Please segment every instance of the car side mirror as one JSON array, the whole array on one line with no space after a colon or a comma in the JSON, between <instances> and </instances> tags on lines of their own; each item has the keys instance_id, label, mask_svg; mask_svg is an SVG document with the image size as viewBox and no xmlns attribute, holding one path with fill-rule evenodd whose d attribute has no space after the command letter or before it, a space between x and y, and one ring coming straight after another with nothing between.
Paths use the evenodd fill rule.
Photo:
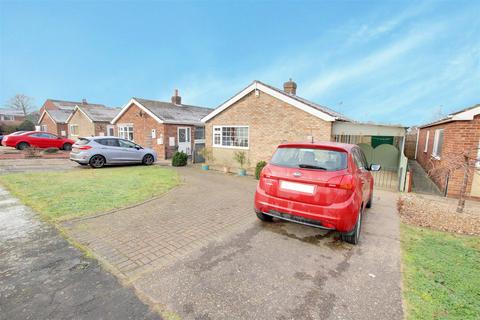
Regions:
<instances>
[{"instance_id":1,"label":"car side mirror","mask_svg":"<svg viewBox=\"0 0 480 320\"><path fill-rule=\"evenodd\" d=\"M370 171L379 171L381 169L381 165L377 164L371 164L370 167Z\"/></svg>"}]
</instances>

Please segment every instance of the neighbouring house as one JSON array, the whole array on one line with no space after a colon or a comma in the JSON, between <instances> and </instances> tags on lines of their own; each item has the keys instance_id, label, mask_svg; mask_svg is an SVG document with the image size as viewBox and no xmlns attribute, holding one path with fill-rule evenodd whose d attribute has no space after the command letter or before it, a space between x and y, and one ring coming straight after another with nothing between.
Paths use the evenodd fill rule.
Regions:
<instances>
[{"instance_id":1,"label":"neighbouring house","mask_svg":"<svg viewBox=\"0 0 480 320\"><path fill-rule=\"evenodd\" d=\"M206 139L206 146L212 149L213 159L212 167L237 168L238 164L234 161L234 152L239 151L245 151L248 160L247 171L252 172L257 162L262 161L268 161L279 144L284 142L305 141L334 141L358 144L364 151L369 161L381 164L386 169L379 173L388 177L377 180L386 182L385 187L397 189L404 186L404 178L406 174L406 159L403 155L405 128L398 125L385 125L356 122L329 108L297 96L297 84L291 80L285 82L282 90L258 81L254 81L250 85L228 100L202 119L205 123Z\"/></svg>"},{"instance_id":2,"label":"neighbouring house","mask_svg":"<svg viewBox=\"0 0 480 320\"><path fill-rule=\"evenodd\" d=\"M71 114L73 110L57 109L59 110L52 109L50 110L44 110L39 119L38 124L40 131L48 132L54 134L64 137L68 137L68 127L66 121Z\"/></svg>"},{"instance_id":3,"label":"neighbouring house","mask_svg":"<svg viewBox=\"0 0 480 320\"><path fill-rule=\"evenodd\" d=\"M466 151L476 153L478 158L480 158L480 104L455 112L442 119L419 127L417 144L416 158L418 162L428 173L433 167L441 168L452 155L459 155ZM438 175L432 175L432 179L443 192L448 196L459 196L461 186L464 174L462 170L455 170L451 176L438 177ZM474 173L467 182L467 196L474 198L480 198L480 164L478 161Z\"/></svg>"},{"instance_id":4,"label":"neighbouring house","mask_svg":"<svg viewBox=\"0 0 480 320\"><path fill-rule=\"evenodd\" d=\"M38 126L40 130L51 133L66 137L68 137L68 126L66 122L75 109L75 106L83 104L88 104L85 98L80 102L68 101L51 99L47 99L42 106L39 111L40 117L38 121Z\"/></svg>"},{"instance_id":5,"label":"neighbouring house","mask_svg":"<svg viewBox=\"0 0 480 320\"><path fill-rule=\"evenodd\" d=\"M213 110L208 108L188 105L183 104L177 90L175 90L170 102L166 102L136 98L132 98L120 111L112 121L111 123L115 125L116 135L123 138L131 140L143 146L154 149L157 153L159 159L166 159L171 158L176 150L185 152L189 155L193 155L196 148L203 146L205 142L204 131L204 125L200 120Z\"/></svg>"},{"instance_id":6,"label":"neighbouring house","mask_svg":"<svg viewBox=\"0 0 480 320\"><path fill-rule=\"evenodd\" d=\"M76 105L73 111L67 119L66 122L68 126L68 137L75 140L80 137L93 136L101 136L106 135L111 136L115 135L114 125L110 123L119 112L119 109L109 108L103 105L83 103Z\"/></svg>"},{"instance_id":7,"label":"neighbouring house","mask_svg":"<svg viewBox=\"0 0 480 320\"><path fill-rule=\"evenodd\" d=\"M19 110L11 109L0 109L0 126L9 128L18 126L20 124L25 120L25 116L23 112Z\"/></svg>"}]
</instances>

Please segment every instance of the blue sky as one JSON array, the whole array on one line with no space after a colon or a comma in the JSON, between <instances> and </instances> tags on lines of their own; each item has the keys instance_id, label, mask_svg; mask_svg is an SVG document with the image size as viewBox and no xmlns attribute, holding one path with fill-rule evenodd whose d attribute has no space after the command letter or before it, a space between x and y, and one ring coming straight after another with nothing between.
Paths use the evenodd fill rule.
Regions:
<instances>
[{"instance_id":1,"label":"blue sky","mask_svg":"<svg viewBox=\"0 0 480 320\"><path fill-rule=\"evenodd\" d=\"M168 101L175 87L179 89L184 103L216 107L256 79L278 87L291 76L298 84L298 95L334 109L358 120L410 125L430 121L439 116L480 102L480 1L432 1L426 2L348 1L174 1L10 1L0 0L0 104L4 103L16 93L23 93L34 98L38 107L47 98L74 100L82 99L111 106L122 106L133 96Z\"/></svg>"}]
</instances>

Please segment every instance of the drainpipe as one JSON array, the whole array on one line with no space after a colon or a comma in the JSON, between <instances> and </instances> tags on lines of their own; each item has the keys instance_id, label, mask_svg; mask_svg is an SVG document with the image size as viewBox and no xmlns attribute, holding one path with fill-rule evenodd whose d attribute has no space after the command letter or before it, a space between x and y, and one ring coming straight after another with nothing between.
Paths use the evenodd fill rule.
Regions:
<instances>
[{"instance_id":1,"label":"drainpipe","mask_svg":"<svg viewBox=\"0 0 480 320\"><path fill-rule=\"evenodd\" d=\"M420 130L418 127L417 132L416 143L415 154L414 158L416 161L417 157L418 148L419 134Z\"/></svg>"},{"instance_id":2,"label":"drainpipe","mask_svg":"<svg viewBox=\"0 0 480 320\"><path fill-rule=\"evenodd\" d=\"M444 191L444 197L447 197L448 190L449 180L449 173L447 173L446 177L446 181Z\"/></svg>"}]
</instances>

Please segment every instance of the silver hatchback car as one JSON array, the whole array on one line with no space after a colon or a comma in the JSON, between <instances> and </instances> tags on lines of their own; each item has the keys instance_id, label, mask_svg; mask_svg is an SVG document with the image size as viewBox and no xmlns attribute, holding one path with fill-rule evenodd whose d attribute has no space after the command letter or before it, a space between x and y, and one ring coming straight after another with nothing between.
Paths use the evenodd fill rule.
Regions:
<instances>
[{"instance_id":1,"label":"silver hatchback car","mask_svg":"<svg viewBox=\"0 0 480 320\"><path fill-rule=\"evenodd\" d=\"M106 136L97 136L95 137L91 137L79 138L72 147L72 150L70 154L70 160L74 161L82 165L89 165L94 168L100 168L106 165L115 164L142 163L146 165L152 165L157 159L157 154L151 149L142 147L131 141L116 137Z\"/></svg>"}]
</instances>

